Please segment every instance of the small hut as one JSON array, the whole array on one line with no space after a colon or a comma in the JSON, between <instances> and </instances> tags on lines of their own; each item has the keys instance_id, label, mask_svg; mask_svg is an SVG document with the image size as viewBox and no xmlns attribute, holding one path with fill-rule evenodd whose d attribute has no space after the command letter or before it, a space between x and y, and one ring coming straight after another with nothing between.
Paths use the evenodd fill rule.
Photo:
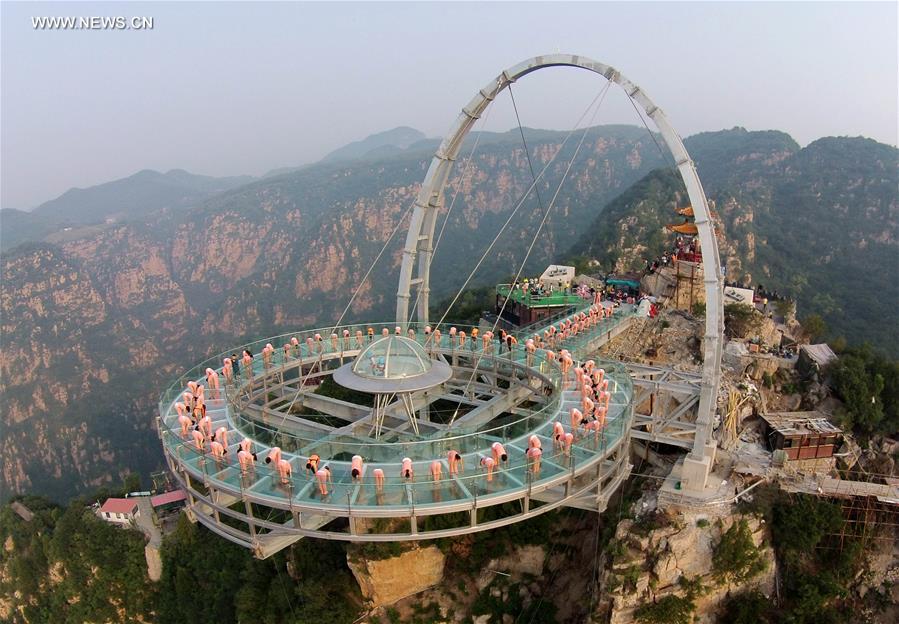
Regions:
<instances>
[{"instance_id":1,"label":"small hut","mask_svg":"<svg viewBox=\"0 0 899 624\"><path fill-rule=\"evenodd\" d=\"M827 420L823 413L816 411L803 411L801 412L777 412L760 416L765 424L765 437L770 451L783 450L786 454L788 460L807 459L815 459L831 457L842 441L842 431Z\"/></svg>"}]
</instances>

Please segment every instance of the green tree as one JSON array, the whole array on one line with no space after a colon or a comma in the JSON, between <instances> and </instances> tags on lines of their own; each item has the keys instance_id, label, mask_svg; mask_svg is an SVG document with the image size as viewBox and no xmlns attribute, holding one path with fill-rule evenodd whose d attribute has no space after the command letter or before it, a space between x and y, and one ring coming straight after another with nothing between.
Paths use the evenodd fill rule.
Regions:
<instances>
[{"instance_id":1,"label":"green tree","mask_svg":"<svg viewBox=\"0 0 899 624\"><path fill-rule=\"evenodd\" d=\"M788 299L779 299L774 302L773 305L779 316L784 317L789 317L795 310L795 301Z\"/></svg>"},{"instance_id":2,"label":"green tree","mask_svg":"<svg viewBox=\"0 0 899 624\"><path fill-rule=\"evenodd\" d=\"M129 472L123 480L123 489L125 493L137 491L141 491L141 479L139 473Z\"/></svg>"},{"instance_id":3,"label":"green tree","mask_svg":"<svg viewBox=\"0 0 899 624\"><path fill-rule=\"evenodd\" d=\"M843 402L850 425L859 432L865 434L880 433L893 434L899 427L899 362L890 360L866 346L859 349L849 349L838 359L830 365L828 371L834 391Z\"/></svg>"},{"instance_id":4,"label":"green tree","mask_svg":"<svg viewBox=\"0 0 899 624\"><path fill-rule=\"evenodd\" d=\"M762 316L752 307L748 305L740 303L724 305L724 311L725 329L730 336L741 338L749 337L760 329L763 321Z\"/></svg>"},{"instance_id":5,"label":"green tree","mask_svg":"<svg viewBox=\"0 0 899 624\"><path fill-rule=\"evenodd\" d=\"M799 496L791 505L781 499L773 508L773 528L775 541L783 546L782 550L787 555L800 557L812 552L827 534L838 531L842 523L839 506L820 500L812 496Z\"/></svg>"},{"instance_id":6,"label":"green tree","mask_svg":"<svg viewBox=\"0 0 899 624\"><path fill-rule=\"evenodd\" d=\"M746 582L763 572L767 564L754 544L746 519L740 519L725 532L714 548L713 555L713 571L718 580L730 584L738 584Z\"/></svg>"},{"instance_id":7,"label":"green tree","mask_svg":"<svg viewBox=\"0 0 899 624\"><path fill-rule=\"evenodd\" d=\"M822 317L816 314L810 314L800 321L804 332L810 341L815 341L823 337L827 332L827 327L825 322Z\"/></svg>"},{"instance_id":8,"label":"green tree","mask_svg":"<svg viewBox=\"0 0 899 624\"><path fill-rule=\"evenodd\" d=\"M779 621L788 624L846 623L855 621L851 607L845 601L851 584L861 569L864 559L861 544L850 540L838 548L835 535L843 529L845 522L838 505L811 495L788 496L780 491L772 505L772 528L774 545L781 565L783 587Z\"/></svg>"},{"instance_id":9,"label":"green tree","mask_svg":"<svg viewBox=\"0 0 899 624\"><path fill-rule=\"evenodd\" d=\"M654 602L643 604L635 610L634 615L637 621L643 624L691 624L695 603L691 598L668 595Z\"/></svg>"},{"instance_id":10,"label":"green tree","mask_svg":"<svg viewBox=\"0 0 899 624\"><path fill-rule=\"evenodd\" d=\"M214 535L207 530L189 522L186 515L182 515L174 532L164 540L161 552L163 571L160 583L159 621L169 622L173 624L199 624L205 622L224 624L236 621L234 600L242 585L242 573L251 560L251 554L246 550Z\"/></svg>"},{"instance_id":11,"label":"green tree","mask_svg":"<svg viewBox=\"0 0 899 624\"><path fill-rule=\"evenodd\" d=\"M719 621L731 624L770 624L775 621L775 611L773 603L760 592L756 590L752 590L731 596L724 604Z\"/></svg>"},{"instance_id":12,"label":"green tree","mask_svg":"<svg viewBox=\"0 0 899 624\"><path fill-rule=\"evenodd\" d=\"M848 343L847 339L843 336L838 336L828 341L829 345L836 354L840 354L844 352L848 347Z\"/></svg>"}]
</instances>

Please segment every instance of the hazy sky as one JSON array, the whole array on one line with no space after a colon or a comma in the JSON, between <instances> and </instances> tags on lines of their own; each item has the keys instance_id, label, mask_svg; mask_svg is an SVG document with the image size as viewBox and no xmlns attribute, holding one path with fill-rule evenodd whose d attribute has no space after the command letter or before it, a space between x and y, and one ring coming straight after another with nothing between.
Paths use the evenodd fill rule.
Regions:
<instances>
[{"instance_id":1,"label":"hazy sky","mask_svg":"<svg viewBox=\"0 0 899 624\"><path fill-rule=\"evenodd\" d=\"M560 51L585 55L616 67L653 97L683 136L740 125L753 129L778 129L790 133L801 145L825 135L862 135L897 144L897 3L880 3L430 3L20 3L2 2L0 201L2 207L28 209L75 186L84 187L129 175L139 170L181 168L208 175L261 174L273 168L312 162L340 145L401 124L416 127L430 136L442 136L474 93L505 68L538 54ZM591 72L558 69L536 72L514 86L524 125L560 129L570 127L604 82ZM32 16L152 16L153 30L35 30ZM619 91L604 106L595 123L640 123ZM504 132L515 123L505 98L491 114L484 129Z\"/></svg>"}]
</instances>

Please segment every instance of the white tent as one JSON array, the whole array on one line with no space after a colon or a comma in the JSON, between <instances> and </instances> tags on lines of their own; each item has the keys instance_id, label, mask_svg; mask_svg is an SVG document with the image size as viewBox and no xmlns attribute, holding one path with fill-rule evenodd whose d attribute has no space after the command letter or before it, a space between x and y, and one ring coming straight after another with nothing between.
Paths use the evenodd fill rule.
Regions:
<instances>
[{"instance_id":1,"label":"white tent","mask_svg":"<svg viewBox=\"0 0 899 624\"><path fill-rule=\"evenodd\" d=\"M546 288L561 289L567 283L569 284L573 282L575 275L575 268L571 266L557 265L550 265L544 272L539 279L540 283Z\"/></svg>"}]
</instances>

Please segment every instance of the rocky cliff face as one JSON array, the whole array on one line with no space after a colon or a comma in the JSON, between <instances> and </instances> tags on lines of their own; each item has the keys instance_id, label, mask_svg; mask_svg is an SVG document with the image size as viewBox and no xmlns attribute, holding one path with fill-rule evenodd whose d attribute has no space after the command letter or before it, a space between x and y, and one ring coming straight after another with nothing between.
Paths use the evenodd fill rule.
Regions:
<instances>
[{"instance_id":1,"label":"rocky cliff face","mask_svg":"<svg viewBox=\"0 0 899 624\"><path fill-rule=\"evenodd\" d=\"M701 624L719 622L718 609L728 594L756 588L768 597L774 595L775 559L768 529L758 518L737 515L711 522L703 517L687 515L664 520L659 527L647 530L639 521L623 520L617 527L614 545L614 559L603 583L610 589L610 624L630 624L636 621L635 611L644 604L657 603L666 596L689 597L693 604L694 621ZM714 553L726 531L744 519L747 523L752 541L765 568L747 581L723 582L714 573Z\"/></svg>"},{"instance_id":2,"label":"rocky cliff face","mask_svg":"<svg viewBox=\"0 0 899 624\"><path fill-rule=\"evenodd\" d=\"M379 560L372 560L348 558L348 565L360 586L363 597L367 600L371 609L393 604L403 598L418 593L439 583L443 579L445 556L435 545L406 551L398 556Z\"/></svg>"},{"instance_id":3,"label":"rocky cliff face","mask_svg":"<svg viewBox=\"0 0 899 624\"><path fill-rule=\"evenodd\" d=\"M156 399L178 372L245 339L333 322L414 198L427 167L427 157L404 155L348 165L324 165L252 183L215 197L189 211L156 213L145 221L112 226L60 244L23 245L2 257L2 319L4 356L0 362L4 436L3 496L36 490L60 500L103 483L118 481L126 471L147 472L163 465L152 425ZM521 144L502 136L481 146L465 179L452 178L447 201L458 191L455 207L433 267L435 300L457 288L531 181ZM556 212L529 264L535 271L563 249L592 212L661 162L653 142L642 129L623 127L593 129L556 204ZM389 317L404 233L402 227L344 319ZM476 281L491 283L514 272L542 215L531 198L494 249L493 262L487 263ZM539 171L558 151L555 133L530 139L535 168ZM550 198L575 148L568 145L549 168L541 193Z\"/></svg>"}]
</instances>

